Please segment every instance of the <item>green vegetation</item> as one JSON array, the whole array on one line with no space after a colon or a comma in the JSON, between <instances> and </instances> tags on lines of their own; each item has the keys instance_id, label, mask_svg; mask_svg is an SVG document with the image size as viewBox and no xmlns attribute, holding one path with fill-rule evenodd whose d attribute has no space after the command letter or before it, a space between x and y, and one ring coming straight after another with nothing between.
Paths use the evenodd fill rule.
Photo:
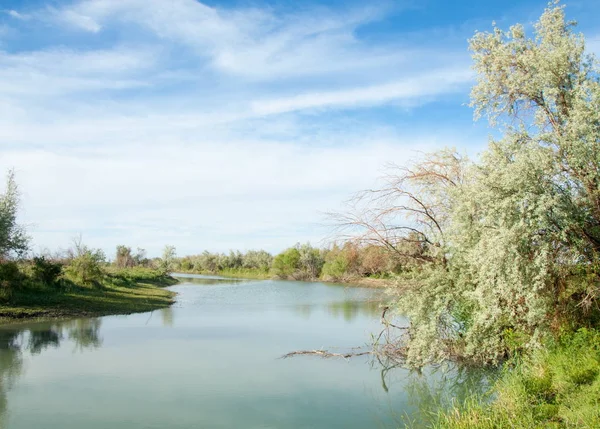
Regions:
<instances>
[{"instance_id":1,"label":"green vegetation","mask_svg":"<svg viewBox=\"0 0 600 429\"><path fill-rule=\"evenodd\" d=\"M23 257L28 250L28 239L23 228L16 223L16 214L18 210L18 191L12 171L8 177L6 191L0 198L0 323L20 318L90 316L148 311L169 306L173 301L174 293L159 287L177 283L165 271L150 267L150 261L140 257L140 252L134 257L130 257L130 250L122 245L117 248L117 263L110 265L101 250L89 248L76 239L73 247L60 257L34 256L28 260Z\"/></svg>"},{"instance_id":2,"label":"green vegetation","mask_svg":"<svg viewBox=\"0 0 600 429\"><path fill-rule=\"evenodd\" d=\"M487 116L503 137L492 141L476 162L447 149L429 154L409 166L392 168L380 188L359 194L349 212L339 218L341 226L365 243L377 243L400 256L404 268L395 310L412 321L408 333L401 332L395 340L408 365L420 366L449 359L477 365L496 365L515 355L538 349L565 329L595 328L600 317L600 73L596 59L585 54L583 35L575 34L561 7L551 3L534 27L535 35L528 38L524 26L514 25L507 33L496 28L490 33L478 33L469 41L478 80L471 93L476 116Z\"/></svg>"},{"instance_id":3,"label":"green vegetation","mask_svg":"<svg viewBox=\"0 0 600 429\"><path fill-rule=\"evenodd\" d=\"M451 429L524 428L600 428L600 332L581 328L577 333L564 336L544 350L539 350L522 360L507 364L503 375L494 387L491 403L489 398L472 398L450 412L441 414L433 427Z\"/></svg>"},{"instance_id":4,"label":"green vegetation","mask_svg":"<svg viewBox=\"0 0 600 429\"><path fill-rule=\"evenodd\" d=\"M448 428L566 427L600 427L600 307L600 70L596 58L586 53L583 36L574 32L574 23L566 21L563 7L552 1L533 28L533 38L518 24L505 31L496 28L490 33L476 33L470 42L477 79L470 98L477 118L484 115L503 137L492 140L476 162L448 149L428 154L410 165L392 168L380 188L359 193L347 213L337 216L342 229L364 243L375 243L399 256L403 279L398 284L395 311L409 318L410 328L389 339L382 349L390 358L417 367L450 359L467 365L492 366L503 364L504 372L487 396L474 398L441 414L433 426ZM335 274L347 270L347 261L333 258L324 270Z\"/></svg>"},{"instance_id":5,"label":"green vegetation","mask_svg":"<svg viewBox=\"0 0 600 429\"><path fill-rule=\"evenodd\" d=\"M264 279L273 278L295 280L316 280L351 283L357 283L365 279L381 280L389 279L406 269L397 255L378 245L366 245L349 241L340 246L336 244L329 248L316 248L308 244L297 244L274 256L263 250L246 252L232 251L228 254L206 252L195 256L187 256L174 260L172 271L191 272L202 274L213 274L228 277L240 277L256 279Z\"/></svg>"},{"instance_id":6,"label":"green vegetation","mask_svg":"<svg viewBox=\"0 0 600 429\"><path fill-rule=\"evenodd\" d=\"M2 290L0 296L0 323L23 318L37 318L87 316L95 316L113 314L124 314L149 311L171 305L173 301L174 293L160 287L176 284L176 280L153 269L140 267L125 269L115 269L111 267L102 267L102 272L88 284L77 283L72 280L69 273L74 271L71 265L64 266L60 275L53 277L52 281L42 280L36 273L40 258L35 262L25 261L18 264L9 262L0 265L3 271L2 279L6 279L6 272L11 271L12 281L10 287L6 287L7 280L3 280ZM50 271L54 274L61 265L44 260L44 266L51 267ZM88 271L86 266L83 271Z\"/></svg>"}]
</instances>

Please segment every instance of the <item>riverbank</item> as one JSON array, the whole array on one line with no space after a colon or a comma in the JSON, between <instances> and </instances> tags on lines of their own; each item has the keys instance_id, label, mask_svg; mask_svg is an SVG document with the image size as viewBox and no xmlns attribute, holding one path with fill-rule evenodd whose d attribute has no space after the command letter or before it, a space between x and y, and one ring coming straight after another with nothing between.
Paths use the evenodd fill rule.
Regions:
<instances>
[{"instance_id":1,"label":"riverbank","mask_svg":"<svg viewBox=\"0 0 600 429\"><path fill-rule=\"evenodd\" d=\"M28 286L12 291L11 296L0 303L0 324L23 320L57 318L88 317L145 312L167 307L173 304L175 293L163 288L178 283L175 278L149 270L141 271L135 271L109 272L101 282L92 286L84 286L71 283L57 287Z\"/></svg>"}]
</instances>

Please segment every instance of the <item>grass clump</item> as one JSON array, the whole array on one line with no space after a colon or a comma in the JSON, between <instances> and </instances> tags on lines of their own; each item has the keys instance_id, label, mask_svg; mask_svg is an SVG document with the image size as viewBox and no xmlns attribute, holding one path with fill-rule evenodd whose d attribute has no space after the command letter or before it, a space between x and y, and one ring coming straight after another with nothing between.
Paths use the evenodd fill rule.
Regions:
<instances>
[{"instance_id":1,"label":"grass clump","mask_svg":"<svg viewBox=\"0 0 600 429\"><path fill-rule=\"evenodd\" d=\"M600 428L600 331L583 328L574 333L564 335L558 340L549 345L546 349L516 363L507 364L505 372L486 397L472 398L461 405L440 414L432 427L449 429L486 428Z\"/></svg>"}]
</instances>

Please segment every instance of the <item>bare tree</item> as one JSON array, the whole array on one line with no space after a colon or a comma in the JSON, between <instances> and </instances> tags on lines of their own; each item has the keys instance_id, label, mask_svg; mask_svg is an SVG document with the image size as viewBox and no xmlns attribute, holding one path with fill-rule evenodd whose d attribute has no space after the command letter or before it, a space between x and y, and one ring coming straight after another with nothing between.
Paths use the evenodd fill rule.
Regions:
<instances>
[{"instance_id":1,"label":"bare tree","mask_svg":"<svg viewBox=\"0 0 600 429\"><path fill-rule=\"evenodd\" d=\"M380 179L381 187L360 191L347 202L348 210L341 213L330 213L329 217L334 221L336 238L347 241L352 241L361 245L380 245L397 254L399 257L422 263L438 261L445 261L444 253L439 251L444 245L446 226L451 208L450 194L463 183L467 160L452 150L448 149L423 155L421 160L406 167L391 164L387 166L387 174Z\"/></svg>"}]
</instances>

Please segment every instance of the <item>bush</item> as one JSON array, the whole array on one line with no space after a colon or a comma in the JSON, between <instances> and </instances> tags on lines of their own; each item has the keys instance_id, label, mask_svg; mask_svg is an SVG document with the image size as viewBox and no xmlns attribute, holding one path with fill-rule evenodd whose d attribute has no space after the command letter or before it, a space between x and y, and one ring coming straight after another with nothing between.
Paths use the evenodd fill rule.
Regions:
<instances>
[{"instance_id":1,"label":"bush","mask_svg":"<svg viewBox=\"0 0 600 429\"><path fill-rule=\"evenodd\" d=\"M14 290L19 287L24 279L24 276L19 269L18 265L14 262L10 261L0 263L0 297L9 298Z\"/></svg>"},{"instance_id":2,"label":"bush","mask_svg":"<svg viewBox=\"0 0 600 429\"><path fill-rule=\"evenodd\" d=\"M53 285L57 283L58 279L62 272L62 264L48 259L43 256L39 257L33 257L32 274L32 278L49 286Z\"/></svg>"},{"instance_id":3,"label":"bush","mask_svg":"<svg viewBox=\"0 0 600 429\"><path fill-rule=\"evenodd\" d=\"M105 274L104 270L105 260L105 255L100 249L92 250L85 247L78 251L78 255L72 259L65 269L65 272L68 277L75 282L85 285L98 285L104 278Z\"/></svg>"},{"instance_id":4,"label":"bush","mask_svg":"<svg viewBox=\"0 0 600 429\"><path fill-rule=\"evenodd\" d=\"M300 267L300 260L301 256L299 251L297 248L293 247L279 254L274 258L272 267L275 275L282 278L292 277Z\"/></svg>"}]
</instances>

